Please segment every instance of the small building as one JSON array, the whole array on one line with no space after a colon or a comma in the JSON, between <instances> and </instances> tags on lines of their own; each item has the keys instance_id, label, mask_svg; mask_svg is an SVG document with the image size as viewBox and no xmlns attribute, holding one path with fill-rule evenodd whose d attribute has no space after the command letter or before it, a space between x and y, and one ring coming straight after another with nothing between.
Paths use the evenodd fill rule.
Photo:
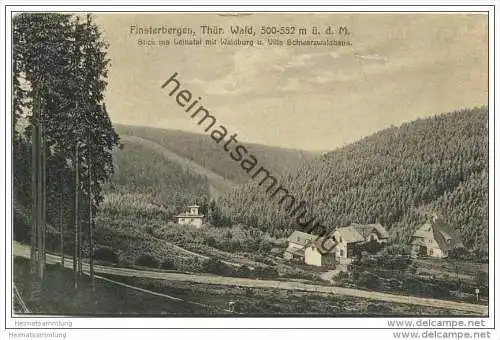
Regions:
<instances>
[{"instance_id":1,"label":"small building","mask_svg":"<svg viewBox=\"0 0 500 340\"><path fill-rule=\"evenodd\" d=\"M331 239L320 238L307 245L304 251L304 263L310 265L321 267L327 267L331 268L335 267L336 261L334 249L334 245L335 245Z\"/></svg>"},{"instance_id":2,"label":"small building","mask_svg":"<svg viewBox=\"0 0 500 340\"><path fill-rule=\"evenodd\" d=\"M186 212L179 214L175 216L176 220L177 223L183 225L191 225L196 227L199 228L201 227L203 223L203 219L204 215L199 213L199 207L201 206L195 205L191 205L187 207L188 209Z\"/></svg>"},{"instance_id":3,"label":"small building","mask_svg":"<svg viewBox=\"0 0 500 340\"><path fill-rule=\"evenodd\" d=\"M335 247L335 253L337 261L341 264L347 264L351 262L355 255L355 248L356 246L365 242L365 238L352 226L337 228L333 234L333 236L337 244Z\"/></svg>"},{"instance_id":4,"label":"small building","mask_svg":"<svg viewBox=\"0 0 500 340\"><path fill-rule=\"evenodd\" d=\"M385 228L381 225L377 223L378 224L365 224L367 225L357 224L353 223L352 225L363 237L365 241L363 242L373 242L375 241L379 243L387 243L389 238L389 234Z\"/></svg>"},{"instance_id":5,"label":"small building","mask_svg":"<svg viewBox=\"0 0 500 340\"><path fill-rule=\"evenodd\" d=\"M381 224L368 224L364 225L354 223L346 227L337 228L334 232L325 237L320 237L302 232L298 231L294 231L288 239L288 245L283 257L288 260L296 259L302 261L307 264L318 266L329 266L337 264L349 264L357 254L357 247L372 242L376 242L380 244L388 243L389 235L386 229Z\"/></svg>"},{"instance_id":6,"label":"small building","mask_svg":"<svg viewBox=\"0 0 500 340\"><path fill-rule=\"evenodd\" d=\"M350 264L356 255L356 248L367 243L376 242L380 244L388 242L389 235L386 229L381 224L363 224L353 223L347 227L343 227L336 229L333 235L337 244L335 247L335 251L337 262L341 264Z\"/></svg>"},{"instance_id":7,"label":"small building","mask_svg":"<svg viewBox=\"0 0 500 340\"><path fill-rule=\"evenodd\" d=\"M298 231L294 231L287 239L288 243L287 247L284 253L283 257L288 260L295 259L303 260L305 255L304 253L306 246L316 239L318 237L313 235Z\"/></svg>"},{"instance_id":8,"label":"small building","mask_svg":"<svg viewBox=\"0 0 500 340\"><path fill-rule=\"evenodd\" d=\"M413 235L411 241L411 257L421 257L444 258L448 257L450 250L460 248L464 248L464 246L458 235L450 230L449 226L435 216L431 222L427 222L417 229Z\"/></svg>"},{"instance_id":9,"label":"small building","mask_svg":"<svg viewBox=\"0 0 500 340\"><path fill-rule=\"evenodd\" d=\"M288 260L294 260L302 262L306 264L320 267L329 266L335 266L335 254L330 250L334 250L333 244L330 245L331 240L302 232L298 231L294 231L287 240L288 240L288 246L284 253L283 257Z\"/></svg>"}]
</instances>

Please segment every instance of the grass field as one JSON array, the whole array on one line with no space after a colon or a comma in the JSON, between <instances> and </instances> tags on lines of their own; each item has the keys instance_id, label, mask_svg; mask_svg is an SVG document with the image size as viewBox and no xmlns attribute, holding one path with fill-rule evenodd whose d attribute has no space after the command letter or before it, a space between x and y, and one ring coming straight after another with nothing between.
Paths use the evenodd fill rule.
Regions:
<instances>
[{"instance_id":1,"label":"grass field","mask_svg":"<svg viewBox=\"0 0 500 340\"><path fill-rule=\"evenodd\" d=\"M353 262L349 273L341 273L335 279L341 284L353 285L360 289L364 289L372 291L389 292L397 294L425 297L468 303L488 304L488 271L487 264L453 260L449 259L409 259L387 256L375 256ZM478 288L478 297L474 292Z\"/></svg>"},{"instance_id":2,"label":"grass field","mask_svg":"<svg viewBox=\"0 0 500 340\"><path fill-rule=\"evenodd\" d=\"M388 303L360 298L331 295L331 294L290 291L275 289L252 288L233 286L223 286L184 282L171 282L163 280L126 277L115 277L111 275L103 275L109 278L160 293L164 293L195 302L210 305L222 310L228 308L231 301L235 304L235 311L244 316L303 316L307 315L330 316L377 316L386 315L397 316L420 315L465 315L464 312L403 304Z\"/></svg>"},{"instance_id":3,"label":"grass field","mask_svg":"<svg viewBox=\"0 0 500 340\"><path fill-rule=\"evenodd\" d=\"M36 314L55 315L134 315L190 315L194 313L204 313L209 314L214 312L209 309L179 301L172 300L137 291L97 279L95 291L92 291L89 278L85 275L81 277L80 287L75 293L73 285L73 272L56 265L47 265L40 301L36 303L28 300L30 287L29 260L15 257L14 262L14 281L31 312ZM216 312L220 314L221 310Z\"/></svg>"}]
</instances>

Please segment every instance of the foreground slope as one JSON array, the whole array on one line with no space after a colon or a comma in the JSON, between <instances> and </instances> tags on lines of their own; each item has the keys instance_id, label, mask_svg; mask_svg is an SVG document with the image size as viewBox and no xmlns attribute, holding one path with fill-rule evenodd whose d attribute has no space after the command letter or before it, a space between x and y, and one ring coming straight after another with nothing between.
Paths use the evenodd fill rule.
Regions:
<instances>
[{"instance_id":1,"label":"foreground slope","mask_svg":"<svg viewBox=\"0 0 500 340\"><path fill-rule=\"evenodd\" d=\"M331 227L343 225L353 222L380 222L388 227L393 237L404 241L431 213L438 213L451 225L460 232L466 246L479 252L487 251L488 231L488 118L486 107L448 113L386 129L352 144L329 153L303 166L284 175L281 182L300 201L304 201L311 215ZM266 228L283 230L284 235L293 227L293 222L279 204L264 193L264 189L252 182L244 187L227 194L219 200L226 212L247 223L256 224Z\"/></svg>"}]
</instances>

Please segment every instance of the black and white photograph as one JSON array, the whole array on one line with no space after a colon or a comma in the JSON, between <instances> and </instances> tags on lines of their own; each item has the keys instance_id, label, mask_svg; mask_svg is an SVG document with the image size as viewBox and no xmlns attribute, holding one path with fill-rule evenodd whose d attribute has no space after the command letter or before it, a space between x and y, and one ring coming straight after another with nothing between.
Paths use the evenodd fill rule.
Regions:
<instances>
[{"instance_id":1,"label":"black and white photograph","mask_svg":"<svg viewBox=\"0 0 500 340\"><path fill-rule=\"evenodd\" d=\"M494 116L494 6L386 10L382 7L320 10L249 8L170 9L123 7L9 8L5 6L5 207L5 290L6 338L60 338L85 336L70 328L105 327L105 319L119 328L135 327L133 321L148 322L158 328L295 328L310 322L321 328L365 329L363 337L371 336L369 327L404 330L384 333L388 338L495 339L494 288L494 166L495 127Z\"/></svg>"}]
</instances>

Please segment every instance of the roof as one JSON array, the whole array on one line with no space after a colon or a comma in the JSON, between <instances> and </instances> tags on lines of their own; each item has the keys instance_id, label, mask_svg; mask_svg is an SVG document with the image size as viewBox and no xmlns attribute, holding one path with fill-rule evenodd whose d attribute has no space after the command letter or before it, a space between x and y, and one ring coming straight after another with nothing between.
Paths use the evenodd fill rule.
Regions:
<instances>
[{"instance_id":1,"label":"roof","mask_svg":"<svg viewBox=\"0 0 500 340\"><path fill-rule=\"evenodd\" d=\"M379 239L384 239L389 237L389 235L386 229L381 225L377 223L378 224L368 224L364 225L355 223L352 223L351 226L362 235L365 240L368 240L369 235L374 232L378 235Z\"/></svg>"},{"instance_id":2,"label":"roof","mask_svg":"<svg viewBox=\"0 0 500 340\"><path fill-rule=\"evenodd\" d=\"M298 231L294 231L288 238L287 241L293 243L298 244L304 247L318 238L317 236Z\"/></svg>"},{"instance_id":3,"label":"roof","mask_svg":"<svg viewBox=\"0 0 500 340\"><path fill-rule=\"evenodd\" d=\"M379 235L379 238L389 238L389 234L385 227L378 223L374 224L369 224L368 226L375 228Z\"/></svg>"},{"instance_id":4,"label":"roof","mask_svg":"<svg viewBox=\"0 0 500 340\"><path fill-rule=\"evenodd\" d=\"M295 255L303 257L305 256L305 249L287 248L285 251L285 253L289 253Z\"/></svg>"},{"instance_id":5,"label":"roof","mask_svg":"<svg viewBox=\"0 0 500 340\"><path fill-rule=\"evenodd\" d=\"M461 240L457 237L451 237L447 232L440 230L436 230L435 228L435 238L440 248L440 249L448 251L449 250L459 248L463 248L464 246Z\"/></svg>"},{"instance_id":6,"label":"roof","mask_svg":"<svg viewBox=\"0 0 500 340\"><path fill-rule=\"evenodd\" d=\"M203 218L204 216L203 214L199 214L197 215L185 213L182 213L177 215L174 217L179 218Z\"/></svg>"},{"instance_id":7,"label":"roof","mask_svg":"<svg viewBox=\"0 0 500 340\"><path fill-rule=\"evenodd\" d=\"M444 231L440 231L440 232L445 240L448 240L453 238L449 235L450 234Z\"/></svg>"},{"instance_id":8,"label":"roof","mask_svg":"<svg viewBox=\"0 0 500 340\"><path fill-rule=\"evenodd\" d=\"M419 228L416 231L413 236L415 237L422 238L426 238L432 237L432 226L431 224L427 222Z\"/></svg>"},{"instance_id":9,"label":"roof","mask_svg":"<svg viewBox=\"0 0 500 340\"><path fill-rule=\"evenodd\" d=\"M323 255L333 252L337 243L330 238L319 237L313 244L309 245L317 248L319 252Z\"/></svg>"},{"instance_id":10,"label":"roof","mask_svg":"<svg viewBox=\"0 0 500 340\"><path fill-rule=\"evenodd\" d=\"M420 246L427 246L424 241L423 238L417 237L415 238L411 241L412 246L413 245Z\"/></svg>"},{"instance_id":11,"label":"roof","mask_svg":"<svg viewBox=\"0 0 500 340\"><path fill-rule=\"evenodd\" d=\"M187 206L188 208L193 207L198 207L199 209L200 206L195 204L193 205L189 205Z\"/></svg>"},{"instance_id":12,"label":"roof","mask_svg":"<svg viewBox=\"0 0 500 340\"><path fill-rule=\"evenodd\" d=\"M338 232L340 237L347 243L365 242L365 238L359 233L353 225L351 225L352 226L338 228L336 232Z\"/></svg>"}]
</instances>

